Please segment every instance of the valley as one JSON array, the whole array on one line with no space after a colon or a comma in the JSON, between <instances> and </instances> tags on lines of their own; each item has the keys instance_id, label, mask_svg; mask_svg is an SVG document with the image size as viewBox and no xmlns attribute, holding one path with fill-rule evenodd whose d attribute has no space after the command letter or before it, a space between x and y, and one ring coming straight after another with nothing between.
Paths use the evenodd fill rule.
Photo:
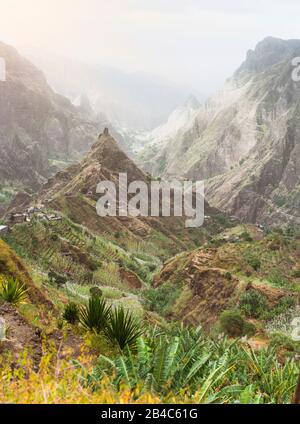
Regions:
<instances>
[{"instance_id":1,"label":"valley","mask_svg":"<svg viewBox=\"0 0 300 424\"><path fill-rule=\"evenodd\" d=\"M256 47L218 95L201 105L194 95L174 110L165 122L143 131L133 127L128 141L117 125L91 111L88 99L77 105L51 88L41 71L11 47L0 43L0 53L7 61L8 80L0 83L0 377L0 403L243 403L299 403L296 392L299 370L300 343L293 335L295 320L300 318L299 152L298 101L299 87L289 78L291 57L300 49L300 41L266 38ZM180 179L205 179L206 188L204 224L198 228L185 227L186 216L102 216L97 215L98 183L108 180L117 184L120 173L126 173L128 182L140 181L149 189L153 181L160 182L176 177Z\"/></svg>"}]
</instances>

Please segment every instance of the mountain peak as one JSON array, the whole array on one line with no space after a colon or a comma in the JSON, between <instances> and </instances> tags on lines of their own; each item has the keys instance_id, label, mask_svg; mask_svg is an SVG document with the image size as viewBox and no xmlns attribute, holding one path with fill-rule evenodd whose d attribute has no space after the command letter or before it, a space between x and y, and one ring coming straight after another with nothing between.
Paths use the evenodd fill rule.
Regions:
<instances>
[{"instance_id":1,"label":"mountain peak","mask_svg":"<svg viewBox=\"0 0 300 424\"><path fill-rule=\"evenodd\" d=\"M83 168L89 167L99 163L106 171L107 175L127 172L129 181L140 180L146 180L147 178L143 171L141 171L120 147L118 143L110 133L108 128L104 128L103 132L99 136L96 142L92 147L90 152L82 162Z\"/></svg>"},{"instance_id":2,"label":"mountain peak","mask_svg":"<svg viewBox=\"0 0 300 424\"><path fill-rule=\"evenodd\" d=\"M184 102L184 106L185 106L192 109L198 109L200 107L200 103L194 94L190 94L185 103Z\"/></svg>"},{"instance_id":3,"label":"mountain peak","mask_svg":"<svg viewBox=\"0 0 300 424\"><path fill-rule=\"evenodd\" d=\"M285 40L278 38L269 36L265 38L257 44L254 50L248 50L247 54L246 59L236 73L237 75L243 72L248 72L253 73L262 72L266 70L270 67L274 65L295 55L297 51L300 52L300 40L293 39L289 40Z\"/></svg>"}]
</instances>

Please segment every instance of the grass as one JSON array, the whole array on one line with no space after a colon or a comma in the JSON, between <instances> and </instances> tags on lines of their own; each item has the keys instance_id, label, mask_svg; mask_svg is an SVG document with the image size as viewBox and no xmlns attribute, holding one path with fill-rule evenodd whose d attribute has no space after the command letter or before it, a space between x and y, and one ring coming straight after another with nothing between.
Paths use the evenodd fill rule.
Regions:
<instances>
[{"instance_id":1,"label":"grass","mask_svg":"<svg viewBox=\"0 0 300 424\"><path fill-rule=\"evenodd\" d=\"M30 228L22 225L14 227L13 232L8 238L10 244L17 247L24 258L33 265L36 286L46 291L60 315L52 317L50 333L57 325L67 301L85 305L89 300L91 287L97 285L101 288L106 307L118 310L107 342L102 331L109 326L108 314L100 323L88 310L89 306L82 306L81 321L84 327L101 334L89 333L84 335L87 344L106 358L93 367L86 363L86 354L74 364L71 354L64 362L46 353L39 371L34 371L30 363L26 364L26 379L22 368L16 371L0 357L0 375L4 383L0 390L0 401L26 402L121 402L150 401L155 402L238 403L288 403L291 399L297 378L298 368L294 358L298 350L289 338L291 319L300 314L288 295L297 263L298 241L293 234L271 234L263 240L247 239L234 244L228 243L218 247L220 264L232 278L241 275L241 281L250 282L254 285L272 279L272 272L281 274L268 283L285 290L287 294L269 310L260 297L242 295L240 306L244 315L230 315L231 321L225 331L231 336L239 337L255 330L245 318L260 320L256 327L266 324L266 330L271 339L271 347L254 353L241 342L224 339L219 334L216 340L201 333L197 334L192 330L184 330L163 321L162 316L168 316L184 309L194 294L182 279L183 270L188 264L189 254L180 255L175 262L176 275L172 276L170 283L166 283L155 289L151 285L154 272L160 267L160 259L154 257L155 242L159 243L158 251L161 256L165 238L155 234L151 242L132 243L122 248L115 246L113 242L97 236L93 236L87 230L64 219L62 223L64 238L59 229L52 225L36 223ZM6 245L0 239L0 272L5 278L12 277L31 287L33 283L25 269ZM148 331L133 344L134 349L128 350L122 340L128 310L133 320L147 322L152 332ZM122 266L137 273L149 289L137 291L128 289L121 280L119 270ZM37 326L46 326L40 319L38 302L18 305L19 312L30 323ZM68 283L61 287L47 278L49 268L60 274L68 276ZM64 257L63 250L68 246L77 247L73 250L82 256L82 261ZM251 268L252 275L244 277L246 267ZM75 323L71 330L79 332L80 326ZM238 332L232 335L232 330L237 322ZM277 356L288 350L289 357ZM159 333L154 330L155 322L160 327ZM147 313L147 308L158 313ZM51 362L51 366L47 366L46 359ZM141 327L136 323L135 331ZM124 352L119 353L117 346Z\"/></svg>"},{"instance_id":2,"label":"grass","mask_svg":"<svg viewBox=\"0 0 300 424\"><path fill-rule=\"evenodd\" d=\"M190 403L201 404L205 403L280 404L290 403L294 393L299 371L296 361L292 358L287 358L284 363L278 360L274 347L257 352L253 351L240 342L231 342L225 338L217 340L209 339L198 329L185 329L177 327L170 333L160 333L152 330L139 339L135 351L125 349L123 353L111 352L105 353L104 339L93 335L90 345L102 352L96 365L92 365L91 359L84 350L76 360L60 357L55 348L50 346L42 358L39 369L35 368L28 352L23 352L12 367L10 357L3 354L0 358L0 402L18 404L83 404L174 403ZM276 344L289 346L288 341L276 339Z\"/></svg>"},{"instance_id":3,"label":"grass","mask_svg":"<svg viewBox=\"0 0 300 424\"><path fill-rule=\"evenodd\" d=\"M125 287L121 279L119 271L119 267L117 264L113 263L104 263L100 269L94 273L94 278L93 280L96 285L107 286L119 288Z\"/></svg>"}]
</instances>

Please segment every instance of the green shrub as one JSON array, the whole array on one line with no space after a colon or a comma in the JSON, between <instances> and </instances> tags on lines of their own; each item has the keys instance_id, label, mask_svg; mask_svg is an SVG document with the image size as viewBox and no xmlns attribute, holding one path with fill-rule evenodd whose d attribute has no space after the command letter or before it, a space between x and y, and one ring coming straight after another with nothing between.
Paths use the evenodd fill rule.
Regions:
<instances>
[{"instance_id":1,"label":"green shrub","mask_svg":"<svg viewBox=\"0 0 300 424\"><path fill-rule=\"evenodd\" d=\"M112 343L116 343L122 351L126 346L131 348L135 347L136 342L138 338L142 335L141 324L133 316L127 309L126 313L123 307L118 307L112 312L110 316L108 325L105 330L105 335Z\"/></svg>"},{"instance_id":2,"label":"green shrub","mask_svg":"<svg viewBox=\"0 0 300 424\"><path fill-rule=\"evenodd\" d=\"M91 297L89 300L88 305L81 306L79 309L79 320L84 329L92 331L98 333L104 330L107 325L110 313L110 307L108 307L106 301L97 297Z\"/></svg>"},{"instance_id":3,"label":"green shrub","mask_svg":"<svg viewBox=\"0 0 300 424\"><path fill-rule=\"evenodd\" d=\"M126 268L136 273L140 279L141 279L146 282L150 282L151 280L151 274L147 265L142 265L136 262L133 256L131 257L133 258L124 258L120 259L119 264L121 267Z\"/></svg>"},{"instance_id":4,"label":"green shrub","mask_svg":"<svg viewBox=\"0 0 300 424\"><path fill-rule=\"evenodd\" d=\"M252 289L247 291L241 296L240 301L240 307L243 312L248 316L254 318L258 318L262 316L265 312L266 311L267 301L266 297L257 291Z\"/></svg>"},{"instance_id":5,"label":"green shrub","mask_svg":"<svg viewBox=\"0 0 300 424\"><path fill-rule=\"evenodd\" d=\"M260 259L254 256L251 256L247 258L247 261L250 266L256 271L258 271L259 270L261 266L261 262Z\"/></svg>"},{"instance_id":6,"label":"green shrub","mask_svg":"<svg viewBox=\"0 0 300 424\"><path fill-rule=\"evenodd\" d=\"M168 396L183 393L189 399L200 404L215 403L240 403L244 404L265 403L290 403L296 385L299 372L297 361L291 358L283 363L279 361L274 349L262 349L256 352L242 343L228 341L225 337L214 341L206 337L195 329L182 329L171 334L146 334L138 339L135 353L127 350L113 357L101 355L97 364L92 373L86 375L85 380L94 390L101 390L101 379L106 380L109 376L111 384L118 388L128 385L132 392L141 387L144 393L153 393L157 396Z\"/></svg>"},{"instance_id":7,"label":"green shrub","mask_svg":"<svg viewBox=\"0 0 300 424\"><path fill-rule=\"evenodd\" d=\"M296 270L293 272L293 277L296 278L300 278L300 269Z\"/></svg>"},{"instance_id":8,"label":"green shrub","mask_svg":"<svg viewBox=\"0 0 300 424\"><path fill-rule=\"evenodd\" d=\"M289 283L283 275L276 271L275 271L269 276L268 281L273 285L279 287L284 287L288 285Z\"/></svg>"},{"instance_id":9,"label":"green shrub","mask_svg":"<svg viewBox=\"0 0 300 424\"><path fill-rule=\"evenodd\" d=\"M95 271L99 268L99 264L98 261L94 260L95 259L91 259L89 262L88 266L89 266L90 271L94 272Z\"/></svg>"},{"instance_id":10,"label":"green shrub","mask_svg":"<svg viewBox=\"0 0 300 424\"><path fill-rule=\"evenodd\" d=\"M274 199L274 203L279 207L280 207L284 206L286 202L286 198L283 196L276 196L278 197Z\"/></svg>"},{"instance_id":11,"label":"green shrub","mask_svg":"<svg viewBox=\"0 0 300 424\"><path fill-rule=\"evenodd\" d=\"M93 282L94 278L94 275L92 271L86 271L83 275L83 277L82 277L85 282L86 283L88 284Z\"/></svg>"},{"instance_id":12,"label":"green shrub","mask_svg":"<svg viewBox=\"0 0 300 424\"><path fill-rule=\"evenodd\" d=\"M154 272L156 270L157 266L156 264L150 264L149 263L148 268L150 272Z\"/></svg>"},{"instance_id":13,"label":"green shrub","mask_svg":"<svg viewBox=\"0 0 300 424\"><path fill-rule=\"evenodd\" d=\"M103 295L103 293L101 289L99 288L101 287L96 286L95 287L91 287L90 289L90 293L91 297L96 297L101 298Z\"/></svg>"},{"instance_id":14,"label":"green shrub","mask_svg":"<svg viewBox=\"0 0 300 424\"><path fill-rule=\"evenodd\" d=\"M248 232L244 232L240 234L240 238L247 242L252 242L253 240L253 239L250 233Z\"/></svg>"},{"instance_id":15,"label":"green shrub","mask_svg":"<svg viewBox=\"0 0 300 424\"><path fill-rule=\"evenodd\" d=\"M51 271L48 273L48 277L51 283L54 283L58 285L59 286L65 285L67 282L67 278L64 276L57 273L53 271Z\"/></svg>"},{"instance_id":16,"label":"green shrub","mask_svg":"<svg viewBox=\"0 0 300 424\"><path fill-rule=\"evenodd\" d=\"M296 300L294 297L288 296L283 296L274 307L267 311L265 315L266 319L271 319L286 312L296 304Z\"/></svg>"},{"instance_id":17,"label":"green shrub","mask_svg":"<svg viewBox=\"0 0 300 424\"><path fill-rule=\"evenodd\" d=\"M79 317L79 309L76 303L72 302L69 302L65 307L63 315L64 320L71 324L75 324L78 321Z\"/></svg>"},{"instance_id":18,"label":"green shrub","mask_svg":"<svg viewBox=\"0 0 300 424\"><path fill-rule=\"evenodd\" d=\"M53 233L52 235L51 233L50 239L54 242L58 241L59 240L59 236L55 233Z\"/></svg>"},{"instance_id":19,"label":"green shrub","mask_svg":"<svg viewBox=\"0 0 300 424\"><path fill-rule=\"evenodd\" d=\"M177 287L173 284L168 282L155 289L152 288L143 292L146 300L146 305L149 310L154 311L160 314L164 314L167 313L170 307L173 306L180 292L180 288Z\"/></svg>"},{"instance_id":20,"label":"green shrub","mask_svg":"<svg viewBox=\"0 0 300 424\"><path fill-rule=\"evenodd\" d=\"M232 280L232 274L230 272L226 272L225 274L225 278L230 281Z\"/></svg>"},{"instance_id":21,"label":"green shrub","mask_svg":"<svg viewBox=\"0 0 300 424\"><path fill-rule=\"evenodd\" d=\"M25 286L26 285L21 284L19 281L12 278L9 278L2 283L2 284L0 296L4 301L17 305L21 303L26 299L28 290Z\"/></svg>"},{"instance_id":22,"label":"green shrub","mask_svg":"<svg viewBox=\"0 0 300 424\"><path fill-rule=\"evenodd\" d=\"M290 352L300 352L300 347L299 342L296 342L293 340L287 335L283 333L277 332L271 334L270 339L270 347L273 347L277 349L282 349L286 350Z\"/></svg>"},{"instance_id":23,"label":"green shrub","mask_svg":"<svg viewBox=\"0 0 300 424\"><path fill-rule=\"evenodd\" d=\"M221 331L230 336L231 337L240 337L246 335L251 335L255 333L255 326L245 321L241 314L239 310L225 310L220 316L220 325Z\"/></svg>"}]
</instances>

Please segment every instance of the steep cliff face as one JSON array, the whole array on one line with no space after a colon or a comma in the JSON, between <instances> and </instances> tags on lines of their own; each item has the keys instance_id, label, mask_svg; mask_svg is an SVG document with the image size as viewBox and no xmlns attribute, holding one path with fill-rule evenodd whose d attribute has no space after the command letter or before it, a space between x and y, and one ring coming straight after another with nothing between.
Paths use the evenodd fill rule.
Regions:
<instances>
[{"instance_id":1,"label":"steep cliff face","mask_svg":"<svg viewBox=\"0 0 300 424\"><path fill-rule=\"evenodd\" d=\"M27 145L22 142L18 136L15 136L11 143L4 146L0 146L0 176L6 181L12 181L17 180L22 181L22 186L31 188L36 191L46 180L49 170L49 165L46 157L41 148L37 142Z\"/></svg>"},{"instance_id":2,"label":"steep cliff face","mask_svg":"<svg viewBox=\"0 0 300 424\"><path fill-rule=\"evenodd\" d=\"M167 146L152 159L157 163L161 163L165 175L183 175L187 177L207 180L207 198L213 205L238 216L245 221L275 224L290 222L299 222L300 191L299 170L300 154L299 131L299 112L300 84L292 80L292 58L300 55L300 41L296 40L285 41L268 37L256 46L255 51L249 51L245 61L231 79L227 81L223 90L203 107L188 129L168 142Z\"/></svg>"},{"instance_id":3,"label":"steep cliff face","mask_svg":"<svg viewBox=\"0 0 300 424\"><path fill-rule=\"evenodd\" d=\"M247 154L242 156L239 163L232 163L233 169L227 169L225 174L212 180L208 184L208 196L214 204L227 210L231 211L245 220L252 222L261 221L269 224L296 223L300 222L299 208L300 204L300 175L299 171L300 159L299 122L300 110L299 106L300 92L300 84L292 80L292 58L300 55L300 42L291 40L286 42L274 39L267 39L258 45L254 52L249 52L246 60L233 78L234 81L250 85L242 99L248 103L249 117L252 111L253 122L251 126L252 136L248 138L251 146ZM239 130L243 132L243 127L239 126ZM245 114L245 122L249 122Z\"/></svg>"},{"instance_id":4,"label":"steep cliff face","mask_svg":"<svg viewBox=\"0 0 300 424\"><path fill-rule=\"evenodd\" d=\"M6 68L6 81L0 81L0 178L24 181L30 188L35 188L37 184L49 171L46 160L50 158L71 158L83 152L87 151L97 131L96 124L85 119L83 114L65 98L55 93L49 86L43 74L27 60L20 56L15 49L0 42L0 57L5 60ZM16 136L19 141L15 145Z\"/></svg>"},{"instance_id":5,"label":"steep cliff face","mask_svg":"<svg viewBox=\"0 0 300 424\"><path fill-rule=\"evenodd\" d=\"M144 133L135 137L138 153L135 154L138 165L139 164L153 175L159 175L167 165L176 161L187 148L186 144L180 142L180 146L177 146L176 140L181 140L182 136L189 130L197 115L200 107L200 104L196 98L191 94L184 104L173 111L166 122L165 122L150 132Z\"/></svg>"}]
</instances>

